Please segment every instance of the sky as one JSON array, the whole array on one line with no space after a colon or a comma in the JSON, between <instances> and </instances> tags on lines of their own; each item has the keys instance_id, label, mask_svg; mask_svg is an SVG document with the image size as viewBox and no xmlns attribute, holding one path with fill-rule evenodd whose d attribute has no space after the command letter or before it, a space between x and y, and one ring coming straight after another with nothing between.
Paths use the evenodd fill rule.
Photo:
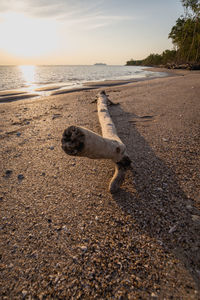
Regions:
<instances>
[{"instance_id":1,"label":"sky","mask_svg":"<svg viewBox=\"0 0 200 300\"><path fill-rule=\"evenodd\" d=\"M180 0L64 0L0 0L0 65L4 65L15 64L19 65L26 64L53 64L90 65L98 62L114 65L124 65L128 59L142 59L153 53L161 53L167 49L173 49L173 45L168 38L168 34L178 18L184 13Z\"/></svg>"}]
</instances>

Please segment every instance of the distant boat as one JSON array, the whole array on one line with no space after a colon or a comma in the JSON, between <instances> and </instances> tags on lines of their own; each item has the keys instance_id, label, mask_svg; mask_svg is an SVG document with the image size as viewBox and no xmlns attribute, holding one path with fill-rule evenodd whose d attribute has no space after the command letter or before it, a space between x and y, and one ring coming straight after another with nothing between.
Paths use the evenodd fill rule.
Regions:
<instances>
[{"instance_id":1,"label":"distant boat","mask_svg":"<svg viewBox=\"0 0 200 300\"><path fill-rule=\"evenodd\" d=\"M108 64L103 63L96 63L93 65L100 66L104 66Z\"/></svg>"}]
</instances>

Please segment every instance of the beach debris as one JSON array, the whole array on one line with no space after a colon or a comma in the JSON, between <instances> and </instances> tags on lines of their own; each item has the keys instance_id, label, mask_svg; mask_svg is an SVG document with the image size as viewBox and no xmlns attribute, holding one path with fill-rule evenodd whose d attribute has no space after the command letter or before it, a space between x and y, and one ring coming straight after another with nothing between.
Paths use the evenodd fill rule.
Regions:
<instances>
[{"instance_id":1,"label":"beach debris","mask_svg":"<svg viewBox=\"0 0 200 300\"><path fill-rule=\"evenodd\" d=\"M68 231L68 229L66 225L63 225L62 228L64 231Z\"/></svg>"},{"instance_id":2,"label":"beach debris","mask_svg":"<svg viewBox=\"0 0 200 300\"><path fill-rule=\"evenodd\" d=\"M19 174L18 177L19 182L20 181L24 179L24 175L23 174Z\"/></svg>"},{"instance_id":3,"label":"beach debris","mask_svg":"<svg viewBox=\"0 0 200 300\"><path fill-rule=\"evenodd\" d=\"M198 215L192 215L192 219L195 223L196 222L200 223L200 216Z\"/></svg>"},{"instance_id":4,"label":"beach debris","mask_svg":"<svg viewBox=\"0 0 200 300\"><path fill-rule=\"evenodd\" d=\"M95 159L111 159L115 164L115 172L110 182L109 187L109 191L113 193L117 192L124 180L127 169L131 167L131 162L130 158L127 153L126 147L121 140L118 135L114 124L111 118L108 110L108 106L111 101L108 98L105 92L101 91L98 95L97 104L99 123L100 122L102 132L102 136L95 133L82 127L72 126L68 127L64 132L62 138L62 148L68 155L77 156L81 156L90 158Z\"/></svg>"},{"instance_id":5,"label":"beach debris","mask_svg":"<svg viewBox=\"0 0 200 300\"><path fill-rule=\"evenodd\" d=\"M89 103L92 103L90 104L97 103L97 97Z\"/></svg>"},{"instance_id":6,"label":"beach debris","mask_svg":"<svg viewBox=\"0 0 200 300\"><path fill-rule=\"evenodd\" d=\"M158 299L157 293L156 295L153 291L151 294L151 299Z\"/></svg>"},{"instance_id":7,"label":"beach debris","mask_svg":"<svg viewBox=\"0 0 200 300\"><path fill-rule=\"evenodd\" d=\"M29 291L23 290L22 291L22 295L23 299L27 296L28 292Z\"/></svg>"},{"instance_id":8,"label":"beach debris","mask_svg":"<svg viewBox=\"0 0 200 300\"><path fill-rule=\"evenodd\" d=\"M83 245L80 245L79 248L84 252L88 251L87 250L87 246Z\"/></svg>"},{"instance_id":9,"label":"beach debris","mask_svg":"<svg viewBox=\"0 0 200 300\"><path fill-rule=\"evenodd\" d=\"M164 190L160 187L158 187L157 190L158 191L162 192Z\"/></svg>"},{"instance_id":10,"label":"beach debris","mask_svg":"<svg viewBox=\"0 0 200 300\"><path fill-rule=\"evenodd\" d=\"M52 116L52 120L54 120L54 119L62 117L62 115L60 114L55 114Z\"/></svg>"},{"instance_id":11,"label":"beach debris","mask_svg":"<svg viewBox=\"0 0 200 300\"><path fill-rule=\"evenodd\" d=\"M5 172L5 173L4 177L9 178L11 175L13 171L9 169L8 168Z\"/></svg>"},{"instance_id":12,"label":"beach debris","mask_svg":"<svg viewBox=\"0 0 200 300\"><path fill-rule=\"evenodd\" d=\"M170 234L176 231L177 227L177 224L173 226L169 229L169 232Z\"/></svg>"},{"instance_id":13,"label":"beach debris","mask_svg":"<svg viewBox=\"0 0 200 300\"><path fill-rule=\"evenodd\" d=\"M15 134L19 137L22 135L20 134L22 133L18 132Z\"/></svg>"},{"instance_id":14,"label":"beach debris","mask_svg":"<svg viewBox=\"0 0 200 300\"><path fill-rule=\"evenodd\" d=\"M189 204L186 206L186 209L191 210L193 209L193 206Z\"/></svg>"},{"instance_id":15,"label":"beach debris","mask_svg":"<svg viewBox=\"0 0 200 300\"><path fill-rule=\"evenodd\" d=\"M54 146L50 146L49 148L50 150L54 150Z\"/></svg>"}]
</instances>

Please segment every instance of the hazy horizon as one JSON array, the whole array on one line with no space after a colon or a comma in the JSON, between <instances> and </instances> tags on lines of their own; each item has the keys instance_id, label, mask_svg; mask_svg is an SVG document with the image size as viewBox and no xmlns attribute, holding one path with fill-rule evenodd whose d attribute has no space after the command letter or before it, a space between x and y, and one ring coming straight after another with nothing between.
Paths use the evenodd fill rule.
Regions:
<instances>
[{"instance_id":1,"label":"hazy horizon","mask_svg":"<svg viewBox=\"0 0 200 300\"><path fill-rule=\"evenodd\" d=\"M0 66L18 66L27 65L42 66L95 66L96 63L92 64L0 64ZM126 64L104 64L107 66L126 66ZM101 62L96 62L99 63L103 63Z\"/></svg>"},{"instance_id":2,"label":"hazy horizon","mask_svg":"<svg viewBox=\"0 0 200 300\"><path fill-rule=\"evenodd\" d=\"M13 1L1 0L0 7L0 65L92 65L96 63L105 63L109 65L124 65L128 59L143 59L151 53L161 53L167 49L173 49L172 44L168 37L171 28L175 23L177 18L183 13L183 8L179 0L152 0L151 2L144 0L139 1L133 0L98 0L94 1L90 0L81 1L81 0L68 1L60 0L26 0Z\"/></svg>"}]
</instances>

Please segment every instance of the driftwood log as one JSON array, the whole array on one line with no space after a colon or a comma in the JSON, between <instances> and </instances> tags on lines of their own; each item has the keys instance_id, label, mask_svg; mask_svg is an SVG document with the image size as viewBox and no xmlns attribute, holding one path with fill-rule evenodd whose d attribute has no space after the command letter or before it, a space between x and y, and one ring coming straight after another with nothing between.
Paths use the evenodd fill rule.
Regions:
<instances>
[{"instance_id":1,"label":"driftwood log","mask_svg":"<svg viewBox=\"0 0 200 300\"><path fill-rule=\"evenodd\" d=\"M110 182L109 187L110 192L113 193L117 192L121 185L124 180L126 170L131 166L131 161L126 151L126 147L120 139L117 134L115 126L110 116L108 109L108 104L110 101L106 95L104 91L99 93L97 101L98 115L99 120L101 127L102 132L102 136L95 133L83 127L71 126L66 129L65 130L62 137L62 148L68 155L88 157L94 159L111 159L115 164L115 172Z\"/></svg>"}]
</instances>

